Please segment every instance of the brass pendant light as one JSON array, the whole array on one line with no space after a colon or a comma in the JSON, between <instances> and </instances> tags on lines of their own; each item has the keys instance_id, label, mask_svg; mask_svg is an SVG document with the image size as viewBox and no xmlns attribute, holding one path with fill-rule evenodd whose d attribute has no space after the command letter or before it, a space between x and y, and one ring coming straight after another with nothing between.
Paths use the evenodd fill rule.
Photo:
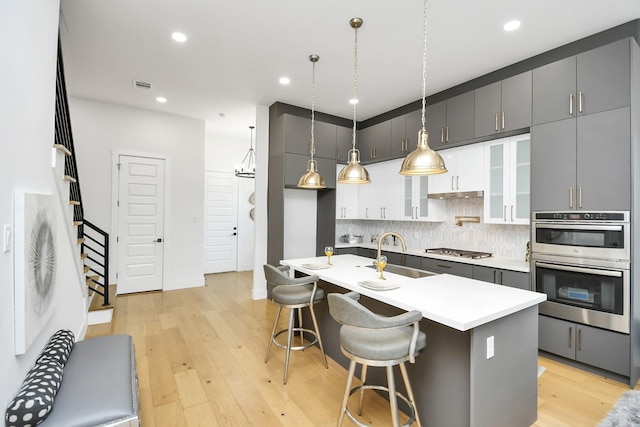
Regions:
<instances>
[{"instance_id":1,"label":"brass pendant light","mask_svg":"<svg viewBox=\"0 0 640 427\"><path fill-rule=\"evenodd\" d=\"M311 121L311 132L310 155L310 160L308 161L307 172L301 177L297 186L298 188L307 189L323 189L327 187L322 176L317 172L317 163L314 159L315 149L314 133L315 111L315 64L319 59L319 55L311 54L308 59L312 62L313 69L312 74L312 98Z\"/></svg>"},{"instance_id":2,"label":"brass pendant light","mask_svg":"<svg viewBox=\"0 0 640 427\"><path fill-rule=\"evenodd\" d=\"M341 184L367 184L371 182L368 171L360 164L360 153L356 146L356 108L358 99L357 96L357 37L358 29L363 25L363 19L355 17L350 20L350 25L355 31L354 66L354 87L353 110L352 149L348 152L349 160L348 165L343 168L338 175L337 182Z\"/></svg>"},{"instance_id":3,"label":"brass pendant light","mask_svg":"<svg viewBox=\"0 0 640 427\"><path fill-rule=\"evenodd\" d=\"M422 128L418 132L418 141L416 150L407 155L402 164L400 174L412 176L417 175L430 175L446 173L447 171L444 161L440 155L429 147L428 140L428 133L425 128L426 98L426 43L427 39L426 34L427 6L427 1L424 0L423 48L422 100Z\"/></svg>"}]
</instances>

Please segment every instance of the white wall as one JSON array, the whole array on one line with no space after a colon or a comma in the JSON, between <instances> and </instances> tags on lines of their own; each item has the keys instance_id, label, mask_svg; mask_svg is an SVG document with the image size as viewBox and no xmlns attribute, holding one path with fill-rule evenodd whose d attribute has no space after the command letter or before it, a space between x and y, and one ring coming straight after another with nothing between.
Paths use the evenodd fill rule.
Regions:
<instances>
[{"instance_id":1,"label":"white wall","mask_svg":"<svg viewBox=\"0 0 640 427\"><path fill-rule=\"evenodd\" d=\"M257 134L256 141L257 167L255 185L256 201L255 224L255 248L252 299L263 299L267 297L267 289L263 269L263 265L267 263L268 214L267 196L268 192L269 125L269 111L268 107L258 105L256 111L256 126Z\"/></svg>"},{"instance_id":2,"label":"white wall","mask_svg":"<svg viewBox=\"0 0 640 427\"><path fill-rule=\"evenodd\" d=\"M14 192L28 192L58 195L51 166L51 148L54 141L54 110L57 40L59 1L52 0L0 1L0 80L3 84L0 99L0 124L3 154L0 158L0 226L14 223ZM0 252L0 405L3 409L13 397L38 354L52 333L61 328L71 329L77 336L82 336L86 327L85 303L68 236L64 234L61 203L56 203L57 229L57 275L53 303L55 310L51 319L28 351L21 356L14 356L14 298L13 267L14 251Z\"/></svg>"},{"instance_id":3,"label":"white wall","mask_svg":"<svg viewBox=\"0 0 640 427\"><path fill-rule=\"evenodd\" d=\"M107 103L77 98L70 98L70 111L79 167L80 182L87 219L107 231L111 237L111 263L114 273L116 261L116 234L112 228L112 176L114 172L111 160L113 152L167 157L166 189L167 193L167 209L165 213L164 260L164 290L204 285L203 260L204 165L205 121Z\"/></svg>"}]
</instances>

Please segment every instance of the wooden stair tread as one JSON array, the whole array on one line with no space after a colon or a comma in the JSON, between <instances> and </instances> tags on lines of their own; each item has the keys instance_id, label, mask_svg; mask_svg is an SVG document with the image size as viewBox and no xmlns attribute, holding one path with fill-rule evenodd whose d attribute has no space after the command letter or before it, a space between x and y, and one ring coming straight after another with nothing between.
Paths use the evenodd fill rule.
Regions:
<instances>
[{"instance_id":1,"label":"wooden stair tread","mask_svg":"<svg viewBox=\"0 0 640 427\"><path fill-rule=\"evenodd\" d=\"M83 224L83 221L73 221L73 226L78 226Z\"/></svg>"},{"instance_id":2,"label":"wooden stair tread","mask_svg":"<svg viewBox=\"0 0 640 427\"><path fill-rule=\"evenodd\" d=\"M81 244L83 243L85 239L83 238L78 238L77 240L77 244Z\"/></svg>"},{"instance_id":3,"label":"wooden stair tread","mask_svg":"<svg viewBox=\"0 0 640 427\"><path fill-rule=\"evenodd\" d=\"M85 265L83 268L83 271L85 274L89 272L90 268L90 267Z\"/></svg>"},{"instance_id":4,"label":"wooden stair tread","mask_svg":"<svg viewBox=\"0 0 640 427\"><path fill-rule=\"evenodd\" d=\"M68 204L71 205L80 205L80 202L75 200L69 200Z\"/></svg>"},{"instance_id":5,"label":"wooden stair tread","mask_svg":"<svg viewBox=\"0 0 640 427\"><path fill-rule=\"evenodd\" d=\"M53 147L61 153L65 155L66 156L71 156L71 151L68 150L64 145L60 144L53 144Z\"/></svg>"},{"instance_id":6,"label":"wooden stair tread","mask_svg":"<svg viewBox=\"0 0 640 427\"><path fill-rule=\"evenodd\" d=\"M77 182L76 178L73 177L68 175L64 175L63 178L64 181L70 182L74 183Z\"/></svg>"},{"instance_id":7,"label":"wooden stair tread","mask_svg":"<svg viewBox=\"0 0 640 427\"><path fill-rule=\"evenodd\" d=\"M86 253L82 253L80 256L82 260L85 260L88 256L88 254Z\"/></svg>"},{"instance_id":8,"label":"wooden stair tread","mask_svg":"<svg viewBox=\"0 0 640 427\"><path fill-rule=\"evenodd\" d=\"M88 311L94 311L110 309L114 308L116 295L116 290L117 286L116 284L112 284L108 286L109 298L110 304L105 306L102 305L103 299L101 295L97 294L94 295L90 305Z\"/></svg>"}]
</instances>

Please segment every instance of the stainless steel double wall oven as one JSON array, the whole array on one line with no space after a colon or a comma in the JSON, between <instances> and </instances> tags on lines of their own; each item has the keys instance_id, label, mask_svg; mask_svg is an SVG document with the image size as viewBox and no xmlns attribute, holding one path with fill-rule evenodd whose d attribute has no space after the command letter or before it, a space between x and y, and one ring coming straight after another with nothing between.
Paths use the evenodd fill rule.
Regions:
<instances>
[{"instance_id":1,"label":"stainless steel double wall oven","mask_svg":"<svg viewBox=\"0 0 640 427\"><path fill-rule=\"evenodd\" d=\"M606 212L574 212L532 212L531 267L532 289L547 294L547 301L540 305L540 313L555 317L624 333L630 333L630 213L626 211Z\"/></svg>"}]
</instances>

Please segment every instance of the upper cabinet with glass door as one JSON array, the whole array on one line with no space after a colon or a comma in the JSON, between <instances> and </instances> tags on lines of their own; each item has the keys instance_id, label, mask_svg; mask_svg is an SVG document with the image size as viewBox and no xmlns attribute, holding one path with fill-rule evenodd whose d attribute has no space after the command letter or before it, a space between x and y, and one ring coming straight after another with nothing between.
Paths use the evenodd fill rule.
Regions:
<instances>
[{"instance_id":1,"label":"upper cabinet with glass door","mask_svg":"<svg viewBox=\"0 0 640 427\"><path fill-rule=\"evenodd\" d=\"M429 176L403 176L404 187L402 207L403 211L400 219L406 220L423 221L444 221L446 208L444 200L430 199L428 197L429 189L428 184Z\"/></svg>"},{"instance_id":2,"label":"upper cabinet with glass door","mask_svg":"<svg viewBox=\"0 0 640 427\"><path fill-rule=\"evenodd\" d=\"M525 134L507 138L491 141L485 143L485 156L486 160L485 179L487 186L484 199L484 222L500 224L530 224L530 134Z\"/></svg>"}]
</instances>

